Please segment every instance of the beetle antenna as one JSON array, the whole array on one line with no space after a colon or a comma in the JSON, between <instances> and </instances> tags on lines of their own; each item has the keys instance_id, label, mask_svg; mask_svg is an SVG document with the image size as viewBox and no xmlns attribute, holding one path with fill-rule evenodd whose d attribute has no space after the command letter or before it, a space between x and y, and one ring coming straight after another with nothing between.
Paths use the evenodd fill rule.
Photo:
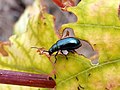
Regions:
<instances>
[{"instance_id":1,"label":"beetle antenna","mask_svg":"<svg viewBox=\"0 0 120 90\"><path fill-rule=\"evenodd\" d=\"M31 47L32 48L40 49L37 47L33 47L35 46Z\"/></svg>"},{"instance_id":2,"label":"beetle antenna","mask_svg":"<svg viewBox=\"0 0 120 90\"><path fill-rule=\"evenodd\" d=\"M44 50L44 52L50 52L45 50Z\"/></svg>"},{"instance_id":3,"label":"beetle antenna","mask_svg":"<svg viewBox=\"0 0 120 90\"><path fill-rule=\"evenodd\" d=\"M45 48L39 48L34 46L30 48L35 48L39 50L43 50L43 52L50 52L43 49Z\"/></svg>"}]
</instances>

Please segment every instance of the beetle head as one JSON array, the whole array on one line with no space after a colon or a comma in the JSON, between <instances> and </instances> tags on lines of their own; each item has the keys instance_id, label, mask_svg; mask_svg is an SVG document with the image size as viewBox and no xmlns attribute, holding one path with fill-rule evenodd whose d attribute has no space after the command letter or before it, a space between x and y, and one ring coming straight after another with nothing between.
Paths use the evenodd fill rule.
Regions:
<instances>
[{"instance_id":1,"label":"beetle head","mask_svg":"<svg viewBox=\"0 0 120 90\"><path fill-rule=\"evenodd\" d=\"M53 52L52 49L51 50L50 48L48 52L50 56L51 56Z\"/></svg>"},{"instance_id":2,"label":"beetle head","mask_svg":"<svg viewBox=\"0 0 120 90\"><path fill-rule=\"evenodd\" d=\"M56 51L58 51L58 47L55 43L48 51L50 56Z\"/></svg>"}]
</instances>

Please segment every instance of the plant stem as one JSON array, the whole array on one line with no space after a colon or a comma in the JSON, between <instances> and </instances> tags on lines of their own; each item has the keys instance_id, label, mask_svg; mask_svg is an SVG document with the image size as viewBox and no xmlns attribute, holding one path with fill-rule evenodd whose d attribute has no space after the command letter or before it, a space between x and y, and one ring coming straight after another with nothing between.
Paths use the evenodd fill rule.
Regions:
<instances>
[{"instance_id":1,"label":"plant stem","mask_svg":"<svg viewBox=\"0 0 120 90\"><path fill-rule=\"evenodd\" d=\"M50 75L40 74L36 74L21 72L19 72L7 70L0 70L0 83L5 84L21 85L26 86L38 87L47 88L54 88L56 85L55 81L50 77L48 76Z\"/></svg>"}]
</instances>

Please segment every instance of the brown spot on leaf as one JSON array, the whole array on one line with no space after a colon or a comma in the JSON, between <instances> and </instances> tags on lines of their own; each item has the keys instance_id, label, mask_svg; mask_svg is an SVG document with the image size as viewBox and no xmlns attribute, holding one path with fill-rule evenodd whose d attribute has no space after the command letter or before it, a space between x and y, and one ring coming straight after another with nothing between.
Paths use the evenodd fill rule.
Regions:
<instances>
[{"instance_id":1,"label":"brown spot on leaf","mask_svg":"<svg viewBox=\"0 0 120 90\"><path fill-rule=\"evenodd\" d=\"M79 84L79 87L82 89L84 89L84 87Z\"/></svg>"},{"instance_id":2,"label":"brown spot on leaf","mask_svg":"<svg viewBox=\"0 0 120 90\"><path fill-rule=\"evenodd\" d=\"M120 20L120 6L119 4L118 11L118 16Z\"/></svg>"},{"instance_id":3,"label":"brown spot on leaf","mask_svg":"<svg viewBox=\"0 0 120 90\"><path fill-rule=\"evenodd\" d=\"M81 88L77 87L78 90L81 90L79 89Z\"/></svg>"},{"instance_id":4,"label":"brown spot on leaf","mask_svg":"<svg viewBox=\"0 0 120 90\"><path fill-rule=\"evenodd\" d=\"M75 35L73 29L69 28L65 28L62 33L62 37L61 38L71 37L75 37Z\"/></svg>"},{"instance_id":5,"label":"brown spot on leaf","mask_svg":"<svg viewBox=\"0 0 120 90\"><path fill-rule=\"evenodd\" d=\"M110 80L107 84L105 88L107 90L117 90L117 89L119 86L119 82L115 80L111 79L113 80Z\"/></svg>"},{"instance_id":6,"label":"brown spot on leaf","mask_svg":"<svg viewBox=\"0 0 120 90\"><path fill-rule=\"evenodd\" d=\"M10 47L11 43L9 42L4 42L0 41L0 53L4 56L8 56L8 52L4 49L4 46L9 45Z\"/></svg>"},{"instance_id":7,"label":"brown spot on leaf","mask_svg":"<svg viewBox=\"0 0 120 90\"><path fill-rule=\"evenodd\" d=\"M89 73L88 76L91 76L91 73Z\"/></svg>"},{"instance_id":8,"label":"brown spot on leaf","mask_svg":"<svg viewBox=\"0 0 120 90\"><path fill-rule=\"evenodd\" d=\"M76 80L79 81L78 77L76 77Z\"/></svg>"},{"instance_id":9,"label":"brown spot on leaf","mask_svg":"<svg viewBox=\"0 0 120 90\"><path fill-rule=\"evenodd\" d=\"M69 36L69 33L68 30L66 36Z\"/></svg>"}]
</instances>

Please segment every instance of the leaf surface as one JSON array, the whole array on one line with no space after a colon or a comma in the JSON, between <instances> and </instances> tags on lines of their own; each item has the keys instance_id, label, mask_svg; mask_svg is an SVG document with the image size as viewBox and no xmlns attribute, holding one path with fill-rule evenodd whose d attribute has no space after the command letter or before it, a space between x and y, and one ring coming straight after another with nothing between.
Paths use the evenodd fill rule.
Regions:
<instances>
[{"instance_id":1,"label":"leaf surface","mask_svg":"<svg viewBox=\"0 0 120 90\"><path fill-rule=\"evenodd\" d=\"M119 74L120 66L119 68L120 62L120 52L119 54L120 46L120 35L119 37L120 31L120 21L118 16L119 0L114 1L112 0L105 0L107 1L101 0L84 0L80 2L78 6L74 8L70 8L69 10L73 12L77 15L78 19L77 23L73 24L64 25L63 28L67 27L71 27L74 30L76 37L80 37L79 38L87 41L92 45L94 49L98 51L99 55L99 65L93 66L91 66L81 71L79 70L77 74L73 75L65 80L61 84L66 86L67 82L72 82L71 87L70 85L69 90L73 90L71 88L76 87L75 78L76 76L80 80L76 81L80 86L78 87L82 90L84 86L84 89L91 90L102 90L109 89L107 90L113 89L111 90L116 90L120 89L119 82L120 84L120 78ZM77 66L80 68L85 65L82 64L82 66ZM80 61L83 62L83 60Z\"/></svg>"},{"instance_id":2,"label":"leaf surface","mask_svg":"<svg viewBox=\"0 0 120 90\"><path fill-rule=\"evenodd\" d=\"M68 58L68 60L66 60L65 56L60 54L57 57L57 61L55 65L56 73L56 78L55 80L57 84L56 89L59 90L83 90L81 89L90 90L103 90L107 89L111 90L116 90L120 89L120 52L119 54L120 48L120 21L118 15L119 0L105 0L107 1L101 0L82 0L79 4L79 5L73 8L69 8L69 10L75 13L79 20L75 23L69 24L64 25L61 30L61 32L64 28L69 27L73 29L75 33L75 36L83 40L85 40L89 42L95 50L97 50L99 54L99 64L97 65L92 65L90 60L86 58L83 56L71 53L69 53ZM34 46L39 47L43 47L47 50L59 39L54 31L54 20L52 16L47 14L43 11L42 12L40 7L38 1L33 8L33 13L30 13L30 15L27 26L26 30L22 30L25 32L20 33L19 30L15 32L19 34L16 34L10 38L10 40L12 44L10 47L6 45L6 49L8 52L9 56L7 57L0 57L0 68L2 69L6 69L22 71L30 72L35 73L46 74L50 74L53 69L54 69L48 58L44 55L39 55L36 51L36 49L30 48ZM26 87L18 86L13 86L1 85L0 89L6 89L6 90L10 89L12 90L17 87L17 88L22 90L26 90ZM18 23L19 24L17 29L19 29L19 27L23 27L25 29L26 26L23 25ZM31 89L32 90L38 90L38 88L31 88L27 87L27 90ZM50 59L54 62L55 59L53 54ZM23 22L22 19L20 23Z\"/></svg>"}]
</instances>

